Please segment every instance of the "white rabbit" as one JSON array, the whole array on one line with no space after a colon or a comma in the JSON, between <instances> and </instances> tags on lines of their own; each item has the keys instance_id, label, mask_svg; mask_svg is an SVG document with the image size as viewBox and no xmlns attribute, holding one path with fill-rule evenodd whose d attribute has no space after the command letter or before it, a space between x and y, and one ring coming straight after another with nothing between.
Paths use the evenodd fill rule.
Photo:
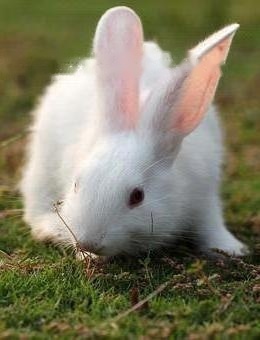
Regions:
<instances>
[{"instance_id":1,"label":"white rabbit","mask_svg":"<svg viewBox=\"0 0 260 340\"><path fill-rule=\"evenodd\" d=\"M36 112L28 154L28 160L21 185L25 206L25 220L30 224L34 236L41 240L50 239L56 242L75 245L77 240L81 246L88 251L99 255L134 254L163 246L170 247L181 237L188 237L197 242L203 251L219 248L231 254L242 255L248 249L227 230L223 220L219 192L222 158L222 139L216 112L211 104L220 76L220 67L225 61L233 36L239 25L233 24L219 31L189 51L187 58L178 66L171 68L171 58L153 42L143 42L142 26L139 17L128 7L117 7L107 11L99 21L94 38L93 57L84 61L70 74L56 76L41 100ZM59 217L52 207L55 201L63 201L59 206ZM64 225L61 216L70 229Z\"/></svg>"}]
</instances>

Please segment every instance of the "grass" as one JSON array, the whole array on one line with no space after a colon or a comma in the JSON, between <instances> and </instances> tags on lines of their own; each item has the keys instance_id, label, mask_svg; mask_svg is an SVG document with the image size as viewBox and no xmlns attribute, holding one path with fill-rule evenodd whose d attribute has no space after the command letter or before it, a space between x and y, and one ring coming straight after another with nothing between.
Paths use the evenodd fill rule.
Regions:
<instances>
[{"instance_id":1,"label":"grass","mask_svg":"<svg viewBox=\"0 0 260 340\"><path fill-rule=\"evenodd\" d=\"M185 54L185 50L209 33L228 23L238 21L241 26L233 45L217 95L217 100L226 132L227 156L223 186L223 197L227 223L235 234L252 247L252 254L243 260L231 259L211 260L191 255L149 257L141 259L120 259L98 266L91 277L84 264L76 261L72 255L50 245L38 244L31 239L28 228L21 220L22 203L16 189L26 137L21 138L1 147L0 164L0 337L9 339L28 338L46 339L51 338L130 338L217 339L257 339L260 335L260 288L259 284L260 220L259 210L260 204L259 109L260 61L259 38L260 7L257 0L195 1L166 1L160 2L153 0L146 3L128 0L127 4L137 10L142 17L147 38L155 38L163 48L170 50L179 61ZM70 1L44 0L38 2L31 0L0 0L0 119L1 123L0 140L4 141L24 132L30 120L29 113L53 73L66 69L69 62L87 54L91 45L91 38L98 18L104 10L121 2L102 0L95 3L81 0ZM136 311L124 316L125 312L166 282L167 286Z\"/></svg>"}]
</instances>

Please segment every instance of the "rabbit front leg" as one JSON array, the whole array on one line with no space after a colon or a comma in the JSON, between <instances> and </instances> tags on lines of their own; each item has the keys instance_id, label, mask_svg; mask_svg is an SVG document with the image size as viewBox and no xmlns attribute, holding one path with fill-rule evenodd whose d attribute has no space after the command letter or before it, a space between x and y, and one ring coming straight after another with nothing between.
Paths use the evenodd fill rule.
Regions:
<instances>
[{"instance_id":1,"label":"rabbit front leg","mask_svg":"<svg viewBox=\"0 0 260 340\"><path fill-rule=\"evenodd\" d=\"M203 214L200 226L198 231L200 236L201 247L203 251L212 251L213 249L217 249L222 250L227 253L231 255L240 256L245 256L249 251L247 246L245 245L234 236L232 234L226 227L224 223L221 206L219 199L214 199L208 202L207 211Z\"/></svg>"}]
</instances>

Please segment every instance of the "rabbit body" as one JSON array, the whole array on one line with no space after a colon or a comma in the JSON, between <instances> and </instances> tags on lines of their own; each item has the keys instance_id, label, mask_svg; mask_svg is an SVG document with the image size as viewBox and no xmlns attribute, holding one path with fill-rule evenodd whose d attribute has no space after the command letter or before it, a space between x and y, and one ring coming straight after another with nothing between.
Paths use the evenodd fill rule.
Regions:
<instances>
[{"instance_id":1,"label":"rabbit body","mask_svg":"<svg viewBox=\"0 0 260 340\"><path fill-rule=\"evenodd\" d=\"M74 235L86 250L101 255L114 255L120 253L134 253L164 246L171 247L174 241L184 237L196 242L204 251L214 248L219 248L232 254L241 255L245 252L246 247L228 231L223 221L219 190L223 152L221 131L215 108L210 105L201 123L180 142L173 139L172 143L176 143L174 150L164 153L154 147L155 134L148 134L144 118L143 129L115 129L103 127L100 100L100 89L97 84L97 62L94 57L83 61L73 72L56 76L41 99L35 112L28 152L28 158L21 185L21 189L25 204L25 220L31 227L34 236L41 240L51 239L56 242L75 243L75 240L60 218L61 215L72 230ZM171 58L153 42L144 42L143 47L138 104L140 108L144 107L156 84L172 76ZM134 187L142 187L145 195L143 203L134 208L127 207L127 197ZM58 201L63 201L59 208L60 217L53 208L53 204Z\"/></svg>"}]
</instances>

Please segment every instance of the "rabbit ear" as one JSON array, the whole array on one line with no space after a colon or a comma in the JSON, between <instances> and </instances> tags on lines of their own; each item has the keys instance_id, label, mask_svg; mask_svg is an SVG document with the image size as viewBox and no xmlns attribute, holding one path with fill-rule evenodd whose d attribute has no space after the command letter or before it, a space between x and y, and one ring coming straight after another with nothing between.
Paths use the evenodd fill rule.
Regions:
<instances>
[{"instance_id":1,"label":"rabbit ear","mask_svg":"<svg viewBox=\"0 0 260 340\"><path fill-rule=\"evenodd\" d=\"M161 98L151 98L150 101L157 101L155 116L159 115L155 120L163 122L165 130L172 130L178 134L183 136L191 132L200 122L207 111L214 96L219 79L221 75L221 66L225 61L235 32L239 26L237 23L226 27L214 34L191 50L189 52L187 60L175 70L166 83L165 87L158 96ZM148 100L147 104L151 110L151 105Z\"/></svg>"},{"instance_id":2,"label":"rabbit ear","mask_svg":"<svg viewBox=\"0 0 260 340\"><path fill-rule=\"evenodd\" d=\"M177 108L176 107L178 113L173 121L173 128L185 135L186 134L192 131L200 122L210 105L215 93L221 73L221 65L225 63L234 34L240 25L237 24L233 24L217 32L191 50L188 57L192 65L194 66L184 83L182 92Z\"/></svg>"},{"instance_id":3,"label":"rabbit ear","mask_svg":"<svg viewBox=\"0 0 260 340\"><path fill-rule=\"evenodd\" d=\"M97 76L98 90L101 96L102 113L108 121L108 124L117 129L130 129L134 127L138 118L139 104L139 83L143 42L143 37L142 26L139 17L130 9L126 7L116 7L109 10L103 15L98 24L94 40L94 50L97 66Z\"/></svg>"}]
</instances>

